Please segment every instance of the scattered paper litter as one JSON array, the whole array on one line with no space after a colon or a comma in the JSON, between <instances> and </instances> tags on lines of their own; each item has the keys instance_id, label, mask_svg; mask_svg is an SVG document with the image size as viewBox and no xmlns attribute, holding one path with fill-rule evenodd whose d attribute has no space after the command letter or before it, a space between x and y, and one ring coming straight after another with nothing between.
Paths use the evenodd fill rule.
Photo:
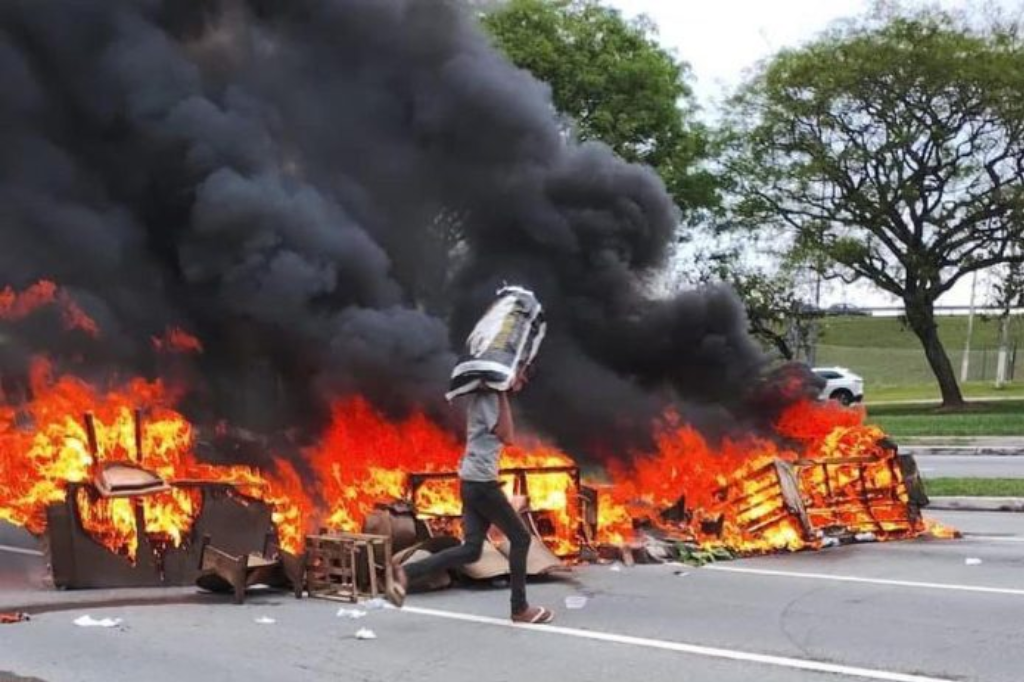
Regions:
<instances>
[{"instance_id":1,"label":"scattered paper litter","mask_svg":"<svg viewBox=\"0 0 1024 682\"><path fill-rule=\"evenodd\" d=\"M103 627L108 628L117 626L122 622L122 618L111 618L95 619L88 615L84 615L75 619L73 622L76 626L83 627Z\"/></svg>"},{"instance_id":2,"label":"scattered paper litter","mask_svg":"<svg viewBox=\"0 0 1024 682\"><path fill-rule=\"evenodd\" d=\"M588 601L587 596L577 595L573 595L565 597L565 605L567 609L581 609L585 607Z\"/></svg>"},{"instance_id":3,"label":"scattered paper litter","mask_svg":"<svg viewBox=\"0 0 1024 682\"><path fill-rule=\"evenodd\" d=\"M685 577L691 574L690 573L689 571L688 571L677 570L673 572L673 574L678 577Z\"/></svg>"},{"instance_id":4,"label":"scattered paper litter","mask_svg":"<svg viewBox=\"0 0 1024 682\"><path fill-rule=\"evenodd\" d=\"M355 634L355 639L365 640L376 639L377 637L374 631L367 628L360 628Z\"/></svg>"},{"instance_id":5,"label":"scattered paper litter","mask_svg":"<svg viewBox=\"0 0 1024 682\"><path fill-rule=\"evenodd\" d=\"M965 559L965 565L978 565L982 564L982 559L978 558L971 557Z\"/></svg>"},{"instance_id":6,"label":"scattered paper litter","mask_svg":"<svg viewBox=\"0 0 1024 682\"><path fill-rule=\"evenodd\" d=\"M609 568L610 571L619 572L623 570L622 564L616 563Z\"/></svg>"},{"instance_id":7,"label":"scattered paper litter","mask_svg":"<svg viewBox=\"0 0 1024 682\"><path fill-rule=\"evenodd\" d=\"M261 624L273 624L277 621L273 618L265 616L261 616L254 619L254 622Z\"/></svg>"},{"instance_id":8,"label":"scattered paper litter","mask_svg":"<svg viewBox=\"0 0 1024 682\"><path fill-rule=\"evenodd\" d=\"M372 611L386 609L391 609L396 608L391 603L382 598L378 597L366 601L361 605L368 611Z\"/></svg>"},{"instance_id":9,"label":"scattered paper litter","mask_svg":"<svg viewBox=\"0 0 1024 682\"><path fill-rule=\"evenodd\" d=\"M340 618L357 619L364 618L368 612L357 609L351 609L343 607L338 610L336 615Z\"/></svg>"}]
</instances>

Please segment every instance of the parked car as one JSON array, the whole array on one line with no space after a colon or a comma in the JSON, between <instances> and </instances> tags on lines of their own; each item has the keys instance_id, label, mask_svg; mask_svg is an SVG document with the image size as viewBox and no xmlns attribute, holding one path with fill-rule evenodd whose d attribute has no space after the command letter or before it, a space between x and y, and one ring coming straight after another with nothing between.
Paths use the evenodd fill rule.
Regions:
<instances>
[{"instance_id":1,"label":"parked car","mask_svg":"<svg viewBox=\"0 0 1024 682\"><path fill-rule=\"evenodd\" d=\"M844 405L848 405L862 401L864 396L863 390L864 382L862 377L843 367L816 367L811 370L827 382L818 397L823 400L835 400Z\"/></svg>"},{"instance_id":2,"label":"parked car","mask_svg":"<svg viewBox=\"0 0 1024 682\"><path fill-rule=\"evenodd\" d=\"M827 314L831 316L870 316L870 312L864 309L848 303L843 303L841 304L834 304L828 307Z\"/></svg>"}]
</instances>

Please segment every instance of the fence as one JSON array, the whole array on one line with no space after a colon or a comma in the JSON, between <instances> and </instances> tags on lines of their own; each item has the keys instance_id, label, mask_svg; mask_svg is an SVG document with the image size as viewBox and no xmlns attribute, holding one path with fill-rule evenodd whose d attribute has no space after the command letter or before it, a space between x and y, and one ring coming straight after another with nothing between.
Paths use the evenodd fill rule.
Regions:
<instances>
[{"instance_id":1,"label":"fence","mask_svg":"<svg viewBox=\"0 0 1024 682\"><path fill-rule=\"evenodd\" d=\"M857 347L817 345L815 364L819 366L843 366L861 375L869 385L890 386L933 383L935 379L923 351L919 349L899 349L875 347ZM999 352L996 347L970 350L968 382L995 382ZM1019 366L1022 359L1018 347L1009 348L1007 381L1024 380L1024 369ZM946 348L955 374L959 380L964 351Z\"/></svg>"}]
</instances>

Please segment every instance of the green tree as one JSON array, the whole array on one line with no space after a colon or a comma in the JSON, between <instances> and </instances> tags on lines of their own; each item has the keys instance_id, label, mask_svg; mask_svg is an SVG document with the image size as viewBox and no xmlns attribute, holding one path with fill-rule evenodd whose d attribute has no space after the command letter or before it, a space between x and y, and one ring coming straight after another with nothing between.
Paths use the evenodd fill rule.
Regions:
<instances>
[{"instance_id":1,"label":"green tree","mask_svg":"<svg viewBox=\"0 0 1024 682\"><path fill-rule=\"evenodd\" d=\"M728 117L732 145L726 161L738 195L737 216L748 226L791 233L795 249L827 256L840 276L865 279L902 300L908 325L920 340L947 407L964 404L951 363L938 337L934 301L968 273L1023 260L1015 247L1024 237L1024 46L1015 27L989 25L982 29L968 26L949 14L933 11L877 14L836 29L800 49L784 51L767 61L735 97Z\"/></svg>"},{"instance_id":2,"label":"green tree","mask_svg":"<svg viewBox=\"0 0 1024 682\"><path fill-rule=\"evenodd\" d=\"M733 289L744 305L750 333L776 352L781 359L789 361L802 356L809 361L812 357L821 313L812 305L804 301L799 294L798 275L801 264L784 261L774 266L748 264L740 248L733 246L702 253L697 258L694 267L696 277L692 284L726 283Z\"/></svg>"},{"instance_id":3,"label":"green tree","mask_svg":"<svg viewBox=\"0 0 1024 682\"><path fill-rule=\"evenodd\" d=\"M700 165L709 155L709 139L705 128L695 121L694 96L686 80L689 68L656 43L656 26L644 17L629 22L617 11L592 0L508 0L485 12L481 20L499 48L517 65L550 85L555 108L572 118L579 139L604 141L626 160L650 165L658 172L679 207L689 212L714 206L718 200L714 176Z\"/></svg>"}]
</instances>

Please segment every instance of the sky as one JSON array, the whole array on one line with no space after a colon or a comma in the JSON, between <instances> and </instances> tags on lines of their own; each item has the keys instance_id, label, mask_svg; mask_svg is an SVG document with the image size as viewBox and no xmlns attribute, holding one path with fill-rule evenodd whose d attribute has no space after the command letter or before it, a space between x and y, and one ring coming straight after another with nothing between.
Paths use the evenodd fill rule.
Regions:
<instances>
[{"instance_id":1,"label":"sky","mask_svg":"<svg viewBox=\"0 0 1024 682\"><path fill-rule=\"evenodd\" d=\"M629 17L645 14L657 23L662 44L674 51L677 57L691 65L695 92L705 108L710 109L724 94L742 81L745 71L762 59L784 47L797 45L808 40L837 19L861 13L870 7L870 0L713 0L709 2L697 0L607 0L607 4L616 7Z\"/></svg>"},{"instance_id":2,"label":"sky","mask_svg":"<svg viewBox=\"0 0 1024 682\"><path fill-rule=\"evenodd\" d=\"M726 95L740 84L753 66L783 48L797 46L810 40L837 20L867 12L875 2L870 0L604 0L628 17L645 14L657 24L662 44L691 66L693 88L707 118L714 119L716 109ZM867 285L826 285L822 295L823 304L844 303L866 306L885 306L898 304L893 298ZM971 284L968 276L939 302L946 305L967 305L970 300ZM945 0L937 4L952 10L978 9L977 0ZM1023 0L996 0L997 4L1018 9L1024 6ZM984 297L985 283L979 280L977 301L981 303Z\"/></svg>"}]
</instances>

